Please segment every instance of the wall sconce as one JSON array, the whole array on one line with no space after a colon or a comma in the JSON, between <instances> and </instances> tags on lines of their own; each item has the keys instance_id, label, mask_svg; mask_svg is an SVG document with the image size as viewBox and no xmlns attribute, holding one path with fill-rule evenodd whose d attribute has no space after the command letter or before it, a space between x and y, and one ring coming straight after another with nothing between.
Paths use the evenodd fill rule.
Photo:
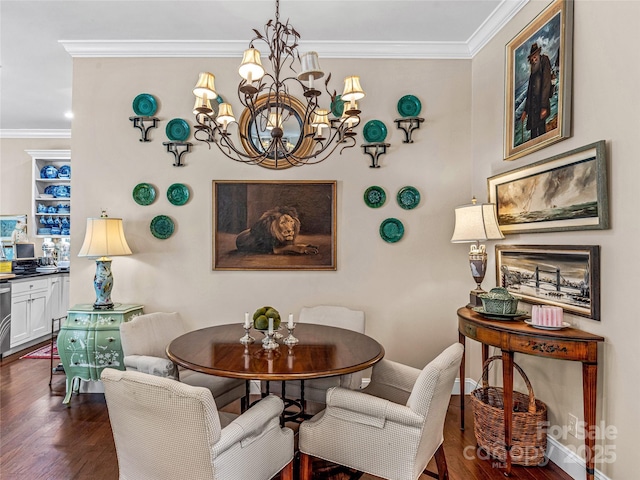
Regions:
<instances>
[{"instance_id":1,"label":"wall sconce","mask_svg":"<svg viewBox=\"0 0 640 480\"><path fill-rule=\"evenodd\" d=\"M141 133L141 137L138 141L145 142L149 142L148 133L149 129L153 128L157 128L157 123L159 119L155 117L132 116L128 118L133 122L134 128L140 129ZM145 122L152 122L150 123L145 124Z\"/></svg>"},{"instance_id":2,"label":"wall sconce","mask_svg":"<svg viewBox=\"0 0 640 480\"><path fill-rule=\"evenodd\" d=\"M138 128L141 132L141 142L149 142L148 133L149 129L153 128L157 128L158 121L159 119L153 116L157 110L157 102L154 96L146 93L143 93L136 96L133 101L132 107L136 115L128 118L133 122L134 128Z\"/></svg>"},{"instance_id":3,"label":"wall sconce","mask_svg":"<svg viewBox=\"0 0 640 480\"><path fill-rule=\"evenodd\" d=\"M424 118L416 117L409 117L396 119L394 121L396 124L398 129L403 130L405 139L404 138L403 143L413 143L412 136L412 132L420 128L420 123L424 122Z\"/></svg>"},{"instance_id":4,"label":"wall sconce","mask_svg":"<svg viewBox=\"0 0 640 480\"><path fill-rule=\"evenodd\" d=\"M177 167L184 166L182 159L183 155L190 151L192 144L186 141L190 134L190 126L184 119L178 118L174 118L167 123L166 130L166 135L170 142L163 142L163 145L166 146L168 152L174 155L174 161L173 166ZM198 100L196 100L196 105L198 104ZM196 107L194 106L194 112Z\"/></svg>"},{"instance_id":5,"label":"wall sconce","mask_svg":"<svg viewBox=\"0 0 640 480\"><path fill-rule=\"evenodd\" d=\"M477 285L475 289L470 292L470 299L469 308L483 305L479 295L486 292L480 287L486 272L487 255L485 245L480 245L480 241L488 240L503 239L504 237L500 230L497 220L495 204L488 203L478 204L474 196L471 203L455 208L455 225L453 235L451 239L451 243L475 243L470 247L469 260L471 273Z\"/></svg>"},{"instance_id":6,"label":"wall sconce","mask_svg":"<svg viewBox=\"0 0 640 480\"><path fill-rule=\"evenodd\" d=\"M182 156L190 151L192 143L186 142L163 142L163 145L166 146L168 152L174 154L174 161L173 166L178 167L184 166L184 163L182 163Z\"/></svg>"},{"instance_id":7,"label":"wall sconce","mask_svg":"<svg viewBox=\"0 0 640 480\"><path fill-rule=\"evenodd\" d=\"M379 168L379 157L387 153L387 148L391 145L387 143L371 143L369 144L362 144L361 146L363 149L364 154L369 155L371 159L371 163L370 168Z\"/></svg>"},{"instance_id":8,"label":"wall sconce","mask_svg":"<svg viewBox=\"0 0 640 480\"><path fill-rule=\"evenodd\" d=\"M418 117L422 107L420 100L414 95L405 95L398 100L397 109L402 118L394 120L398 129L403 130L405 138L404 143L413 143L412 136L413 131L420 128L420 124L425 120Z\"/></svg>"}]
</instances>

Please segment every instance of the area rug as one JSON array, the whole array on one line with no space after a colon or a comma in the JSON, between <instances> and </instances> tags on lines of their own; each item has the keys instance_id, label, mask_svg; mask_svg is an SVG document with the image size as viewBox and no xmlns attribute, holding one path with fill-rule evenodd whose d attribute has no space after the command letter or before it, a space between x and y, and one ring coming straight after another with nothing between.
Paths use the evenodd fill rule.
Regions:
<instances>
[{"instance_id":1,"label":"area rug","mask_svg":"<svg viewBox=\"0 0 640 480\"><path fill-rule=\"evenodd\" d=\"M20 357L20 359L49 359L51 351L51 344L46 345L41 347L27 354ZM57 346L54 342L53 349L53 358L56 359L60 358L57 350Z\"/></svg>"}]
</instances>

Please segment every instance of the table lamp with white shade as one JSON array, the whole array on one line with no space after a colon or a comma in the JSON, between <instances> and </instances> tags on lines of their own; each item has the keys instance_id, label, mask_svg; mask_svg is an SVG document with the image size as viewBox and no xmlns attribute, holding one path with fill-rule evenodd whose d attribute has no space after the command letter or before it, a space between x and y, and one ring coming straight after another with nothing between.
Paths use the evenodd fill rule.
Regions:
<instances>
[{"instance_id":1,"label":"table lamp with white shade","mask_svg":"<svg viewBox=\"0 0 640 480\"><path fill-rule=\"evenodd\" d=\"M82 257L96 257L96 273L94 279L94 286L97 298L93 305L94 309L104 310L113 309L114 305L111 299L111 292L113 285L113 278L111 270L111 256L129 255L133 253L128 245L125 237L121 218L109 218L104 210L100 218L87 218L86 232L83 244L77 256Z\"/></svg>"},{"instance_id":2,"label":"table lamp with white shade","mask_svg":"<svg viewBox=\"0 0 640 480\"><path fill-rule=\"evenodd\" d=\"M470 302L468 307L481 306L482 302L478 295L486 292L480 287L486 272L487 255L485 245L481 245L479 241L502 239L504 238L498 225L495 204L489 203L478 204L474 196L471 204L459 206L455 210L455 225L453 235L451 239L451 243L475 243L470 247L469 260L472 275L477 285L475 289L470 292Z\"/></svg>"}]
</instances>

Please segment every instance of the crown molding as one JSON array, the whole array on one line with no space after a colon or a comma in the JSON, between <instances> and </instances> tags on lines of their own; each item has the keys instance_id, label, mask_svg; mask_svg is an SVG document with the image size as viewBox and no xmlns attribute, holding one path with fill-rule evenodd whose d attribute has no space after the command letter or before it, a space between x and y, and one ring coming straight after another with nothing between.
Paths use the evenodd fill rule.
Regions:
<instances>
[{"instance_id":1,"label":"crown molding","mask_svg":"<svg viewBox=\"0 0 640 480\"><path fill-rule=\"evenodd\" d=\"M300 42L300 48L317 51L323 58L411 59L472 59L529 0L503 0L466 42L340 41L322 41ZM126 58L144 57L155 58L179 57L184 58L193 57L240 58L247 45L247 40L60 40L59 42L73 58L109 57Z\"/></svg>"},{"instance_id":2,"label":"crown molding","mask_svg":"<svg viewBox=\"0 0 640 480\"><path fill-rule=\"evenodd\" d=\"M0 129L0 138L13 138L17 139L24 138L52 138L71 139L71 130L65 129Z\"/></svg>"},{"instance_id":3,"label":"crown molding","mask_svg":"<svg viewBox=\"0 0 640 480\"><path fill-rule=\"evenodd\" d=\"M503 0L487 18L483 23L471 36L466 42L472 59L505 25L530 1L528 0Z\"/></svg>"}]
</instances>

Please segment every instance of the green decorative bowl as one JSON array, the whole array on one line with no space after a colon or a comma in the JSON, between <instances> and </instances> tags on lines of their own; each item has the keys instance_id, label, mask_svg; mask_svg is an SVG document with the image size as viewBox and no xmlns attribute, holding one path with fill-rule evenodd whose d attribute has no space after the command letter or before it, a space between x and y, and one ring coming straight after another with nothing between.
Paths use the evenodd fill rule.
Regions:
<instances>
[{"instance_id":1,"label":"green decorative bowl","mask_svg":"<svg viewBox=\"0 0 640 480\"><path fill-rule=\"evenodd\" d=\"M489 314L516 314L518 303L518 299L510 294L505 288L499 287L495 288L491 289L489 293L480 294L479 296L482 300L484 311Z\"/></svg>"}]
</instances>

